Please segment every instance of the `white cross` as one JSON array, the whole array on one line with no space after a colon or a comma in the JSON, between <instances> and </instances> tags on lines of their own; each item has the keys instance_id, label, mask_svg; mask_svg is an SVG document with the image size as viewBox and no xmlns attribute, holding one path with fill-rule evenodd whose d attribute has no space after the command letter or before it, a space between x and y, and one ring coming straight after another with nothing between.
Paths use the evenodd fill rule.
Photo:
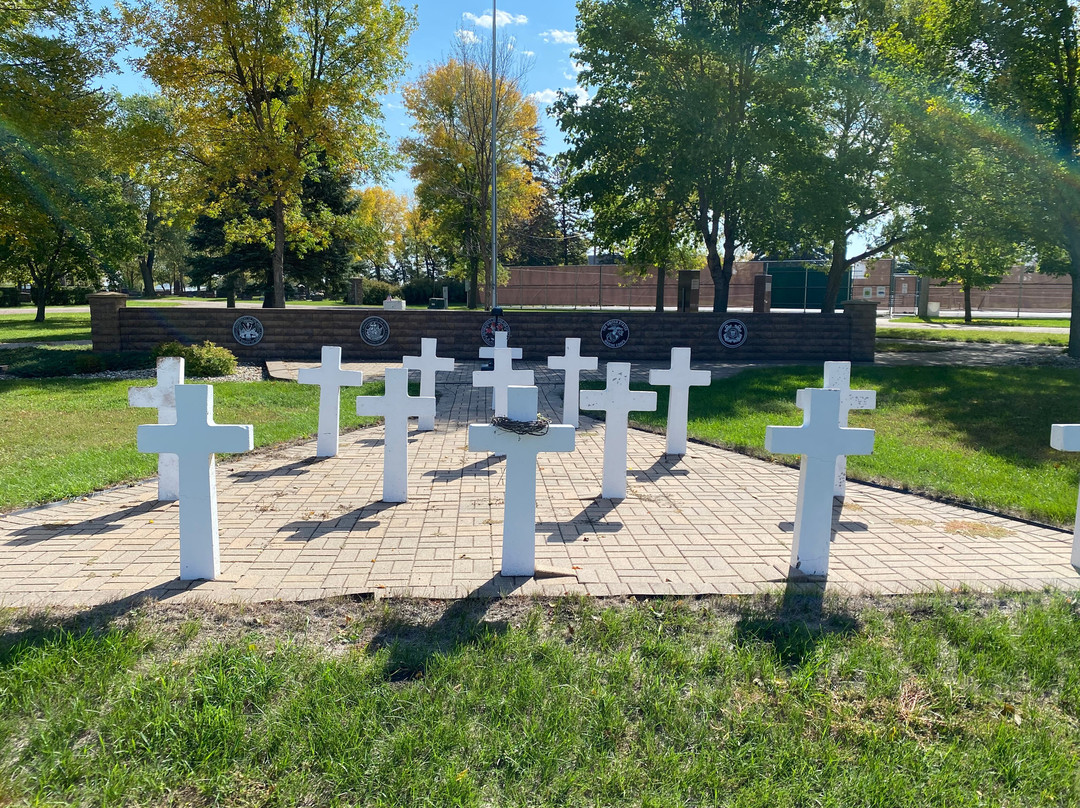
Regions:
<instances>
[{"instance_id":1,"label":"white cross","mask_svg":"<svg viewBox=\"0 0 1080 808\"><path fill-rule=\"evenodd\" d=\"M133 387L129 389L129 405L135 407L152 407L158 409L158 424L167 425L176 423L175 386L184 384L185 368L185 360L181 357L158 357L156 370L157 382L156 387ZM158 499L162 501L175 501L179 499L179 469L177 455L162 453L158 459Z\"/></svg>"},{"instance_id":2,"label":"white cross","mask_svg":"<svg viewBox=\"0 0 1080 808\"><path fill-rule=\"evenodd\" d=\"M353 371L342 369L340 365L342 348L333 346L323 346L321 353L321 365L313 368L301 368L298 372L298 383L303 384L314 384L320 387L319 420L316 456L321 457L332 457L338 455L340 423L340 388L362 386L364 377L362 371Z\"/></svg>"},{"instance_id":3,"label":"white cross","mask_svg":"<svg viewBox=\"0 0 1080 808\"><path fill-rule=\"evenodd\" d=\"M602 491L602 498L623 499L626 495L628 416L630 411L655 411L657 403L657 394L652 391L631 391L629 386L631 367L630 363L608 363L606 367L606 388L602 390L585 390L580 393L580 406L585 409L605 411L604 449Z\"/></svg>"},{"instance_id":4,"label":"white cross","mask_svg":"<svg viewBox=\"0 0 1080 808\"><path fill-rule=\"evenodd\" d=\"M179 487L180 580L215 579L220 573L215 463L215 452L235 453L249 451L253 448L253 427L249 425L216 425L213 420L213 388L208 385L185 385L175 387L177 419L174 425L140 425L137 430L137 447L140 452L173 454L178 457Z\"/></svg>"},{"instance_id":5,"label":"white cross","mask_svg":"<svg viewBox=\"0 0 1080 808\"><path fill-rule=\"evenodd\" d=\"M385 373L385 392L383 396L357 396L356 409L358 415L380 415L384 417L383 502L402 503L407 501L408 453L408 421L410 417L428 415L433 419L435 410L435 399L431 397L415 397L408 394L408 370L404 368L386 368Z\"/></svg>"},{"instance_id":6,"label":"white cross","mask_svg":"<svg viewBox=\"0 0 1080 808\"><path fill-rule=\"evenodd\" d=\"M848 427L848 412L853 409L866 409L871 410L876 408L876 391L868 390L850 390L850 361L826 361L824 365L824 389L840 390L841 396L840 415L839 426ZM834 478L833 496L844 498L846 494L846 456L837 456ZM800 389L797 393L797 406L803 408L802 401L805 391Z\"/></svg>"},{"instance_id":7,"label":"white cross","mask_svg":"<svg viewBox=\"0 0 1080 808\"><path fill-rule=\"evenodd\" d=\"M513 370L511 348L500 348L493 351L493 369L489 371L473 371L473 387L493 387L492 406L496 416L505 416L507 412L507 388L512 385L525 386L530 386L534 384L534 374L532 370Z\"/></svg>"},{"instance_id":8,"label":"white cross","mask_svg":"<svg viewBox=\"0 0 1080 808\"><path fill-rule=\"evenodd\" d=\"M1053 424L1051 434L1051 447L1060 451L1071 452L1080 452L1080 425L1074 424ZM1074 529L1074 538L1072 552L1070 561L1073 566L1080 570L1080 500L1078 500L1078 517Z\"/></svg>"},{"instance_id":9,"label":"white cross","mask_svg":"<svg viewBox=\"0 0 1080 808\"><path fill-rule=\"evenodd\" d=\"M402 363L403 367L409 370L419 370L421 375L420 384L420 397L435 397L436 372L449 372L455 370L455 362L453 358L437 357L437 338L421 338L421 356L405 356ZM419 417L418 429L422 431L434 430L434 412L429 419L425 414Z\"/></svg>"},{"instance_id":10,"label":"white cross","mask_svg":"<svg viewBox=\"0 0 1080 808\"><path fill-rule=\"evenodd\" d=\"M471 451L489 451L507 456L505 480L503 546L501 571L503 576L532 576L535 572L535 539L537 456L539 452L570 452L575 448L575 428L567 425L550 425L545 435L522 435L487 424L471 424L468 429L468 444ZM508 390L508 418L519 421L533 421L537 419L538 392L535 386L510 386Z\"/></svg>"},{"instance_id":11,"label":"white cross","mask_svg":"<svg viewBox=\"0 0 1080 808\"><path fill-rule=\"evenodd\" d=\"M595 357L581 357L580 352L581 338L566 338L564 356L548 356L547 366L552 369L565 371L562 424L579 427L579 393L580 371L585 370L597 370L599 360Z\"/></svg>"},{"instance_id":12,"label":"white cross","mask_svg":"<svg viewBox=\"0 0 1080 808\"><path fill-rule=\"evenodd\" d=\"M791 559L791 569L807 576L827 576L833 511L833 476L837 456L843 455L865 455L873 452L874 430L840 427L841 392L833 389L804 389L797 396L797 404L804 412L803 426L768 426L766 430L765 449L770 452L802 455L800 469Z\"/></svg>"},{"instance_id":13,"label":"white cross","mask_svg":"<svg viewBox=\"0 0 1080 808\"><path fill-rule=\"evenodd\" d=\"M650 369L649 380L651 385L664 385L670 388L668 405L667 422L666 455L685 455L687 448L688 402L690 386L707 386L711 384L711 372L706 370L690 370L691 349L687 347L671 348L671 365L669 369Z\"/></svg>"},{"instance_id":14,"label":"white cross","mask_svg":"<svg viewBox=\"0 0 1080 808\"><path fill-rule=\"evenodd\" d=\"M508 332L504 331L495 331L494 334L495 343L493 347L489 346L482 346L479 350L479 357L483 359L493 359L495 350L508 348ZM513 359L522 359L522 348L511 348Z\"/></svg>"}]
</instances>

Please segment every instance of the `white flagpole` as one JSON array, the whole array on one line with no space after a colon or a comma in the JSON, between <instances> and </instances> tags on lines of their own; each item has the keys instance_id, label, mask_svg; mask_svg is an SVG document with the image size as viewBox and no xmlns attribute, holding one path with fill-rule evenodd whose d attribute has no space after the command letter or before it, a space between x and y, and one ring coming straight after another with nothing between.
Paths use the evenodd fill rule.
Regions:
<instances>
[{"instance_id":1,"label":"white flagpole","mask_svg":"<svg viewBox=\"0 0 1080 808\"><path fill-rule=\"evenodd\" d=\"M497 120L497 86L496 63L497 0L493 0L491 75L492 94L491 101L491 229L491 272L492 276L491 309L497 308L497 164L496 136Z\"/></svg>"}]
</instances>

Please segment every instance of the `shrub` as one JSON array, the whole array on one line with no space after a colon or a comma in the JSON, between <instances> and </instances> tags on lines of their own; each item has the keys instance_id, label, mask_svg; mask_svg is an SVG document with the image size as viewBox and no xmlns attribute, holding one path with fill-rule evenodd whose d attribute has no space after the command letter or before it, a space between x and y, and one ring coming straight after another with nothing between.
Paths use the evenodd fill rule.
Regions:
<instances>
[{"instance_id":1,"label":"shrub","mask_svg":"<svg viewBox=\"0 0 1080 808\"><path fill-rule=\"evenodd\" d=\"M166 342L155 347L152 353L155 358L165 356L176 356L185 358L185 373L193 377L212 377L230 375L236 371L237 360L234 354L226 348L207 340L201 345L186 346L177 341Z\"/></svg>"},{"instance_id":2,"label":"shrub","mask_svg":"<svg viewBox=\"0 0 1080 808\"><path fill-rule=\"evenodd\" d=\"M20 290L16 287L0 287L0 307L16 307L20 305Z\"/></svg>"},{"instance_id":3,"label":"shrub","mask_svg":"<svg viewBox=\"0 0 1080 808\"><path fill-rule=\"evenodd\" d=\"M392 295L396 297L400 297L401 289L387 282L365 278L363 282L363 305L381 305L388 295Z\"/></svg>"},{"instance_id":4,"label":"shrub","mask_svg":"<svg viewBox=\"0 0 1080 808\"><path fill-rule=\"evenodd\" d=\"M401 287L401 295L406 301L408 305L427 305L432 297L441 297L443 286L447 286L449 294L449 303L466 303L466 292L464 283L459 280L444 279L433 281L427 278L417 278Z\"/></svg>"}]
</instances>

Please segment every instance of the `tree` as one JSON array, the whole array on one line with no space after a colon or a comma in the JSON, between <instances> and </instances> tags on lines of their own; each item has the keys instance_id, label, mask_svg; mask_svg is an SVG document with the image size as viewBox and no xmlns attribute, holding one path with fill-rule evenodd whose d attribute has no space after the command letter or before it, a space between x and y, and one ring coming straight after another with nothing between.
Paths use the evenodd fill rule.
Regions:
<instances>
[{"instance_id":1,"label":"tree","mask_svg":"<svg viewBox=\"0 0 1080 808\"><path fill-rule=\"evenodd\" d=\"M405 105L415 120L416 136L402 141L402 150L411 162L411 176L418 181L416 194L421 210L433 219L441 245L461 258L469 288L469 307L478 306L480 267L484 268L485 288L490 288L493 270L490 257L492 82L483 39L470 44L459 38L454 57L431 68L405 90ZM498 50L495 67L498 120L495 125L497 136L496 169L500 228L527 217L540 193L528 166L539 153L540 141L537 106L523 94L521 84L527 66L508 44Z\"/></svg>"},{"instance_id":2,"label":"tree","mask_svg":"<svg viewBox=\"0 0 1080 808\"><path fill-rule=\"evenodd\" d=\"M823 10L819 4L784 0L750 3L739 0L580 0L576 58L585 66L578 78L592 94L587 104L565 93L554 107L571 147L566 157L574 175L570 186L583 205L593 211L598 235L620 210L638 213L655 205L698 232L707 252L707 265L715 285L714 311L726 311L730 278L738 248L753 242L753 224L769 217L766 187L771 169L781 155L803 151L807 135L808 77L801 54L806 32Z\"/></svg>"},{"instance_id":3,"label":"tree","mask_svg":"<svg viewBox=\"0 0 1080 808\"><path fill-rule=\"evenodd\" d=\"M156 297L155 266L160 248L175 247L183 243L191 223L183 199L185 177L172 112L168 103L159 96L137 95L114 98L115 111L109 157L115 171L122 176L126 198L139 210L143 222L142 245L137 258L144 297Z\"/></svg>"},{"instance_id":4,"label":"tree","mask_svg":"<svg viewBox=\"0 0 1080 808\"><path fill-rule=\"evenodd\" d=\"M107 170L99 147L107 140L108 109L106 96L91 82L110 65L115 46L102 18L92 14L80 0L68 0L55 4L18 6L0 22L0 183L0 276L32 284L38 322L44 321L47 300L64 277L98 285L103 268L115 267L136 250L136 225L131 208L123 200L119 184Z\"/></svg>"},{"instance_id":5,"label":"tree","mask_svg":"<svg viewBox=\"0 0 1080 808\"><path fill-rule=\"evenodd\" d=\"M580 264L585 261L585 240L580 231L581 212L574 199L565 193L565 172L556 160L553 166L543 154L530 168L540 190L531 215L512 228L504 245L507 260L519 265L530 266L546 266Z\"/></svg>"},{"instance_id":6,"label":"tree","mask_svg":"<svg viewBox=\"0 0 1080 808\"><path fill-rule=\"evenodd\" d=\"M306 227L323 231L327 235L314 245L303 242L286 244L286 280L291 284L299 284L335 295L342 292L353 267L353 254L357 247L357 201L351 189L351 177L334 171L323 163L305 176L301 190L300 215L309 221ZM235 295L249 288L264 289L271 251L264 242L230 239L229 232L238 222L270 216L254 192L248 192L248 211L215 215L204 213L196 219L189 238L189 245L193 253L188 260L192 282L210 285L220 278L231 308L235 304ZM217 210L216 200L210 199L206 210Z\"/></svg>"},{"instance_id":7,"label":"tree","mask_svg":"<svg viewBox=\"0 0 1080 808\"><path fill-rule=\"evenodd\" d=\"M357 236L356 255L360 264L371 271L376 280L383 280L383 272L390 270L395 262L400 263L407 224L408 198L381 187L373 186L360 192L356 201L356 230Z\"/></svg>"},{"instance_id":8,"label":"tree","mask_svg":"<svg viewBox=\"0 0 1080 808\"><path fill-rule=\"evenodd\" d=\"M810 235L801 240L827 245L831 254L822 313L834 312L846 272L855 264L876 257L900 244L916 224L921 203L921 191L910 182L898 183L897 174L910 168L900 156L914 154L897 146L905 132L905 108L882 75L883 56L878 39L893 23L887 4L874 0L846 0L838 5L815 39L813 71L816 78L813 111L821 136L807 172L789 174L800 184L792 194L798 198L790 217L795 232ZM856 255L847 255L852 237L864 237L867 246ZM907 199L899 193L901 186L914 193Z\"/></svg>"},{"instance_id":9,"label":"tree","mask_svg":"<svg viewBox=\"0 0 1080 808\"><path fill-rule=\"evenodd\" d=\"M286 242L324 243L328 235L301 213L300 200L304 178L324 161L335 170L350 174L374 169L387 162L379 122L379 94L386 92L402 69L404 49L413 21L395 0L150 0L129 16L141 32L147 53L138 63L176 106L179 135L188 145L188 155L202 165L220 203L251 188L258 193L259 204L272 212L269 218L249 216L229 233L230 240L261 241L272 248L269 277L264 306L283 307ZM244 216L250 205L240 201L233 212Z\"/></svg>"},{"instance_id":10,"label":"tree","mask_svg":"<svg viewBox=\"0 0 1080 808\"><path fill-rule=\"evenodd\" d=\"M937 58L960 89L952 103L965 112L973 107L986 113L978 123L994 122L992 131L1014 146L1013 161L1028 170L1030 186L1038 188L1037 213L1028 223L1028 237L1038 245L1041 270L1061 270L1072 279L1072 318L1068 354L1080 359L1080 191L1075 182L1080 162L1080 12L1074 4L1057 0L1010 0L1006 3L983 0L947 0L943 3L927 3L923 13L925 50L937 49L942 55Z\"/></svg>"}]
</instances>

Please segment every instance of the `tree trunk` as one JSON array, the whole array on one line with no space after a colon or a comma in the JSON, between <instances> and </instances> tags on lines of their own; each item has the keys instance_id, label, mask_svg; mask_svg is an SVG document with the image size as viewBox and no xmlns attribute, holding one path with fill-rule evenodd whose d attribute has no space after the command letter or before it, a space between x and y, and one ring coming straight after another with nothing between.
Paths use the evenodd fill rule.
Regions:
<instances>
[{"instance_id":1,"label":"tree trunk","mask_svg":"<svg viewBox=\"0 0 1080 808\"><path fill-rule=\"evenodd\" d=\"M152 298L156 297L156 292L153 277L153 266L155 258L155 248L151 247L148 251L145 257L140 259L140 268L143 284L143 298Z\"/></svg>"},{"instance_id":2,"label":"tree trunk","mask_svg":"<svg viewBox=\"0 0 1080 808\"><path fill-rule=\"evenodd\" d=\"M835 311L845 272L847 268L846 260L847 242L847 237L845 233L834 238L830 268L828 274L824 299L821 310L822 314L831 314Z\"/></svg>"},{"instance_id":3,"label":"tree trunk","mask_svg":"<svg viewBox=\"0 0 1080 808\"><path fill-rule=\"evenodd\" d=\"M264 299L264 308L285 308L284 285L285 214L284 201L280 195L275 197L273 205L274 229L274 246L271 267L271 283L268 287Z\"/></svg>"},{"instance_id":4,"label":"tree trunk","mask_svg":"<svg viewBox=\"0 0 1080 808\"><path fill-rule=\"evenodd\" d=\"M655 311L661 314L664 310L664 306L666 273L666 268L659 266L656 268L657 274Z\"/></svg>"},{"instance_id":5,"label":"tree trunk","mask_svg":"<svg viewBox=\"0 0 1080 808\"><path fill-rule=\"evenodd\" d=\"M480 260L478 256L474 255L469 258L469 296L468 309L475 309L479 307L478 282Z\"/></svg>"},{"instance_id":6,"label":"tree trunk","mask_svg":"<svg viewBox=\"0 0 1080 808\"><path fill-rule=\"evenodd\" d=\"M35 322L41 323L45 322L46 300L51 289L51 286L46 286L38 285L37 290L36 311Z\"/></svg>"},{"instance_id":7,"label":"tree trunk","mask_svg":"<svg viewBox=\"0 0 1080 808\"><path fill-rule=\"evenodd\" d=\"M1069 274L1072 282L1071 295L1071 307L1070 330L1067 354L1073 358L1080 358L1080 227L1071 223L1066 225L1066 247L1070 261Z\"/></svg>"},{"instance_id":8,"label":"tree trunk","mask_svg":"<svg viewBox=\"0 0 1080 808\"><path fill-rule=\"evenodd\" d=\"M725 222L724 233L724 250L722 260L718 255L714 258L715 250L709 250L708 264L714 283L714 313L727 313L729 302L730 282L733 272L736 245L733 228L729 228ZM719 261L719 266L714 268L714 260Z\"/></svg>"},{"instance_id":9,"label":"tree trunk","mask_svg":"<svg viewBox=\"0 0 1080 808\"><path fill-rule=\"evenodd\" d=\"M964 319L965 323L970 324L972 321L971 298L971 284L963 282L962 287L964 298Z\"/></svg>"}]
</instances>

